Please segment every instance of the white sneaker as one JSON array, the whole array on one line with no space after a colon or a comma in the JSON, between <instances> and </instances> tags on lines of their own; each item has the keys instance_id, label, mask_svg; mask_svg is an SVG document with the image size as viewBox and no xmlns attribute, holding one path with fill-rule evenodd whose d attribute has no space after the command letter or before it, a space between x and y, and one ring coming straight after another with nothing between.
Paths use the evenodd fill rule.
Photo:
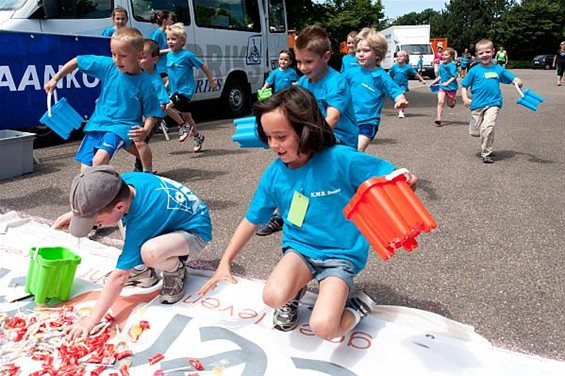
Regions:
<instances>
[{"instance_id":1,"label":"white sneaker","mask_svg":"<svg viewBox=\"0 0 565 376\"><path fill-rule=\"evenodd\" d=\"M400 112L399 110L398 118L405 118L404 112L401 110Z\"/></svg>"}]
</instances>

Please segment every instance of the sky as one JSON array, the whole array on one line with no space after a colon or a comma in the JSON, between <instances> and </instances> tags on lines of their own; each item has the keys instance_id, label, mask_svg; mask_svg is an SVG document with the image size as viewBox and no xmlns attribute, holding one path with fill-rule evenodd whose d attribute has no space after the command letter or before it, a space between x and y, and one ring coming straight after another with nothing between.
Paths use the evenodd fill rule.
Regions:
<instances>
[{"instance_id":1,"label":"sky","mask_svg":"<svg viewBox=\"0 0 565 376\"><path fill-rule=\"evenodd\" d=\"M407 0L381 0L384 7L385 18L393 19L408 13L414 12L418 13L426 9L430 8L438 11L444 8L445 3L450 0L421 0L417 1Z\"/></svg>"}]
</instances>

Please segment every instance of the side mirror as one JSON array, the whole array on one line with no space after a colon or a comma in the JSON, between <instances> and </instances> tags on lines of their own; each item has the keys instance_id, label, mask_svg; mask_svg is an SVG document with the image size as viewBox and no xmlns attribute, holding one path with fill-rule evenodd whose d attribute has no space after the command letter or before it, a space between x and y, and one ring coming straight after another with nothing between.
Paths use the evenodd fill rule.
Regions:
<instances>
[{"instance_id":1,"label":"side mirror","mask_svg":"<svg viewBox=\"0 0 565 376\"><path fill-rule=\"evenodd\" d=\"M59 18L60 14L59 0L42 0L42 6L44 10L45 16L46 19L55 18Z\"/></svg>"}]
</instances>

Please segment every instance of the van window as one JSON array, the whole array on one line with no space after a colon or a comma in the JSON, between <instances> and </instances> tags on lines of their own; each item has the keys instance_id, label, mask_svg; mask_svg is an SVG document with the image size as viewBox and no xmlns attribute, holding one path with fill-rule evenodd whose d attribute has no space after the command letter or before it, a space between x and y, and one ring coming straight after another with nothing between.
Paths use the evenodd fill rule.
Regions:
<instances>
[{"instance_id":1,"label":"van window","mask_svg":"<svg viewBox=\"0 0 565 376\"><path fill-rule=\"evenodd\" d=\"M0 2L0 10L17 10L21 8L21 6L28 0L8 0Z\"/></svg>"},{"instance_id":2,"label":"van window","mask_svg":"<svg viewBox=\"0 0 565 376\"><path fill-rule=\"evenodd\" d=\"M284 16L284 7L283 0L273 0L269 2L269 30L272 32L282 32L286 31L285 27Z\"/></svg>"},{"instance_id":3,"label":"van window","mask_svg":"<svg viewBox=\"0 0 565 376\"><path fill-rule=\"evenodd\" d=\"M433 52L430 45L428 44L410 44L402 46L405 51L406 50L408 54L414 55L418 55L433 54Z\"/></svg>"},{"instance_id":4,"label":"van window","mask_svg":"<svg viewBox=\"0 0 565 376\"><path fill-rule=\"evenodd\" d=\"M198 26L204 27L259 32L261 31L261 27L257 0L193 0L195 12L195 21Z\"/></svg>"},{"instance_id":5,"label":"van window","mask_svg":"<svg viewBox=\"0 0 565 376\"><path fill-rule=\"evenodd\" d=\"M111 17L111 13L113 8L113 0L84 1L68 0L60 0L57 2L58 8L58 13L57 17L52 17L50 18L73 19L94 19Z\"/></svg>"},{"instance_id":6,"label":"van window","mask_svg":"<svg viewBox=\"0 0 565 376\"><path fill-rule=\"evenodd\" d=\"M153 15L156 10L168 10L174 13L173 18L174 22L181 22L185 25L190 25L190 15L188 7L188 0L132 0L133 18L138 21L150 22Z\"/></svg>"}]
</instances>

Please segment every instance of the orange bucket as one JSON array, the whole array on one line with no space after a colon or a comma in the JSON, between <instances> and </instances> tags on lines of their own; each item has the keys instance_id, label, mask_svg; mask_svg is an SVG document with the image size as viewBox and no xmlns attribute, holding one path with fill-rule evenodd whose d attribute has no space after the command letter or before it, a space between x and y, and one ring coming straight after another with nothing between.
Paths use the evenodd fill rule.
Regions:
<instances>
[{"instance_id":1,"label":"orange bucket","mask_svg":"<svg viewBox=\"0 0 565 376\"><path fill-rule=\"evenodd\" d=\"M356 193L344 209L344 214L347 219L353 221L358 229L367 239L383 260L386 260L394 255L394 250L402 247L409 252L417 248L418 244L415 239L421 232L427 232L436 228L437 224L411 188L407 184L405 175L406 169L400 169L384 177L369 179L361 184Z\"/></svg>"}]
</instances>

